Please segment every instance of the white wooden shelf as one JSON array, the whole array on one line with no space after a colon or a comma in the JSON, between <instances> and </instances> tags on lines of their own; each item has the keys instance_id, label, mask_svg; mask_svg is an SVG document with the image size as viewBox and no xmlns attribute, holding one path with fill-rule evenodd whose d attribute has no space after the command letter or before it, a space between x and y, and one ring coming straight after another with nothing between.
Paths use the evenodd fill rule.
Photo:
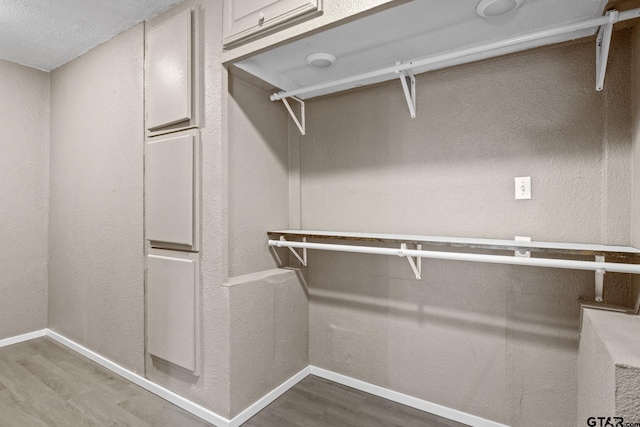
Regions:
<instances>
[{"instance_id":1,"label":"white wooden shelf","mask_svg":"<svg viewBox=\"0 0 640 427\"><path fill-rule=\"evenodd\" d=\"M520 9L496 20L480 18L468 5L453 6L446 2L437 3L413 1L312 35L238 61L233 65L282 90L270 96L271 101L282 100L303 136L306 131L304 109L297 117L287 100L295 100L304 108L304 100L392 80L400 80L411 118L416 118L416 84L415 75L435 70L597 34L596 43L596 90L603 90L613 26L617 22L637 19L640 15L640 8L622 11L610 10L603 16L607 2L602 0L564 0L561 8L554 0L539 0L536 5L525 3ZM306 64L307 55L327 53L338 59L329 66L318 69Z\"/></svg>"}]
</instances>

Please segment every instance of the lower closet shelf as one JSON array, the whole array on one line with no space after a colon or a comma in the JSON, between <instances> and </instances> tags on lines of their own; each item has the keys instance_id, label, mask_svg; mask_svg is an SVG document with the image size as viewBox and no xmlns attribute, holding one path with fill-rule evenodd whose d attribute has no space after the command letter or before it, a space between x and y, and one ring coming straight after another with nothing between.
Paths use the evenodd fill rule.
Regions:
<instances>
[{"instance_id":1,"label":"lower closet shelf","mask_svg":"<svg viewBox=\"0 0 640 427\"><path fill-rule=\"evenodd\" d=\"M538 242L432 236L381 234L368 233L300 230L267 231L268 236L277 236L280 240L268 240L268 246L289 248L303 266L307 266L307 249L396 256L406 258L416 278L422 279L422 258L528 266L595 271L596 302L603 302L603 277L606 272L640 274L640 250L632 247L573 243ZM422 245L502 251L532 251L555 257L523 257L454 251L423 250ZM387 244L374 246L308 242L307 238L356 242L375 242ZM594 261L567 259L567 255L591 256ZM399 248L388 247L392 243L399 244ZM303 241L291 241L292 237ZM302 249L302 254L298 253L295 249ZM415 248L408 247L413 244Z\"/></svg>"}]
</instances>

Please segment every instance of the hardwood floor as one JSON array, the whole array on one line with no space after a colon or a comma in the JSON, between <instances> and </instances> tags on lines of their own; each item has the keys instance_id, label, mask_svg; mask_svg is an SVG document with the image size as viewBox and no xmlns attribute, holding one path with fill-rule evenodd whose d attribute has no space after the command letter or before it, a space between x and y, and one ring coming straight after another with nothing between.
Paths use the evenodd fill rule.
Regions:
<instances>
[{"instance_id":1,"label":"hardwood floor","mask_svg":"<svg viewBox=\"0 0 640 427\"><path fill-rule=\"evenodd\" d=\"M460 427L464 425L403 405L311 375L310 375L288 391L244 424L243 427L387 427Z\"/></svg>"},{"instance_id":2,"label":"hardwood floor","mask_svg":"<svg viewBox=\"0 0 640 427\"><path fill-rule=\"evenodd\" d=\"M140 426L182 427L211 426L204 421L109 371L46 337L0 348L0 427ZM310 375L243 425L247 427L359 427L364 426L459 427L463 425Z\"/></svg>"},{"instance_id":3,"label":"hardwood floor","mask_svg":"<svg viewBox=\"0 0 640 427\"><path fill-rule=\"evenodd\" d=\"M19 427L128 426L193 427L210 426L210 424L109 371L46 337L0 348L0 427Z\"/></svg>"}]
</instances>

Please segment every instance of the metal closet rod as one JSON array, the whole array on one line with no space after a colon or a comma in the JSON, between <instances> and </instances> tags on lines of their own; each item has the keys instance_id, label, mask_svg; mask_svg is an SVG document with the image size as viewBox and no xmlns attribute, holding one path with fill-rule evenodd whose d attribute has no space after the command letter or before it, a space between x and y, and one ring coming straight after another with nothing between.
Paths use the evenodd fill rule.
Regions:
<instances>
[{"instance_id":1,"label":"metal closet rod","mask_svg":"<svg viewBox=\"0 0 640 427\"><path fill-rule=\"evenodd\" d=\"M581 21L575 23L539 31L507 39L453 51L446 53L432 56L422 59L406 62L369 72L328 82L318 84L298 89L276 93L269 97L273 101L306 94L311 92L360 82L385 75L397 74L403 71L408 71L418 68L481 53L560 35L622 21L630 20L640 17L640 8L615 13L611 11L606 15Z\"/></svg>"},{"instance_id":2,"label":"metal closet rod","mask_svg":"<svg viewBox=\"0 0 640 427\"><path fill-rule=\"evenodd\" d=\"M386 255L405 257L425 258L488 263L544 267L605 272L611 272L635 274L640 274L640 265L603 262L580 261L561 259L534 258L454 252L447 252L376 247L300 242L281 240L269 240L268 245L274 247L282 247L306 249L312 249L343 252Z\"/></svg>"}]
</instances>

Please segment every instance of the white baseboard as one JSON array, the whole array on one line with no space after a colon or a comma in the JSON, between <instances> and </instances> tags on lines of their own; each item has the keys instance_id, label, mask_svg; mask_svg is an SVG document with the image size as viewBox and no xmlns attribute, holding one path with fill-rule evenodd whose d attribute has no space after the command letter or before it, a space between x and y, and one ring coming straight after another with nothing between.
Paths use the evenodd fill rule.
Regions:
<instances>
[{"instance_id":1,"label":"white baseboard","mask_svg":"<svg viewBox=\"0 0 640 427\"><path fill-rule=\"evenodd\" d=\"M202 419L218 427L238 427L271 403L304 378L309 375L310 368L306 367L257 401L239 414L230 420L215 413L137 374L121 366L75 342L47 328L46 335L72 350L86 357L113 372L185 410Z\"/></svg>"},{"instance_id":2,"label":"white baseboard","mask_svg":"<svg viewBox=\"0 0 640 427\"><path fill-rule=\"evenodd\" d=\"M0 340L0 348L11 345L26 341L45 336L46 334L46 329L40 330L12 337Z\"/></svg>"},{"instance_id":3,"label":"white baseboard","mask_svg":"<svg viewBox=\"0 0 640 427\"><path fill-rule=\"evenodd\" d=\"M408 406L445 418L474 427L508 427L506 425L434 403L369 383L321 368L310 365L310 373L319 377L365 392Z\"/></svg>"},{"instance_id":4,"label":"white baseboard","mask_svg":"<svg viewBox=\"0 0 640 427\"><path fill-rule=\"evenodd\" d=\"M52 339L86 357L113 372L185 410L206 421L220 427L230 427L230 420L219 415L149 380L121 366L75 342L47 328L46 335Z\"/></svg>"},{"instance_id":5,"label":"white baseboard","mask_svg":"<svg viewBox=\"0 0 640 427\"><path fill-rule=\"evenodd\" d=\"M229 427L238 427L255 415L299 382L309 375L311 367L307 366L299 372L257 401L242 412L230 420Z\"/></svg>"},{"instance_id":6,"label":"white baseboard","mask_svg":"<svg viewBox=\"0 0 640 427\"><path fill-rule=\"evenodd\" d=\"M311 374L405 405L474 427L509 427L502 424L427 401L321 368L313 366L306 367L270 392L230 420L215 413L117 364L87 348L49 329L45 329L13 337L0 340L0 348L6 346L45 336L45 335L74 351L86 357L118 375L151 392L202 419L218 427L238 427L263 409L307 376Z\"/></svg>"}]
</instances>

